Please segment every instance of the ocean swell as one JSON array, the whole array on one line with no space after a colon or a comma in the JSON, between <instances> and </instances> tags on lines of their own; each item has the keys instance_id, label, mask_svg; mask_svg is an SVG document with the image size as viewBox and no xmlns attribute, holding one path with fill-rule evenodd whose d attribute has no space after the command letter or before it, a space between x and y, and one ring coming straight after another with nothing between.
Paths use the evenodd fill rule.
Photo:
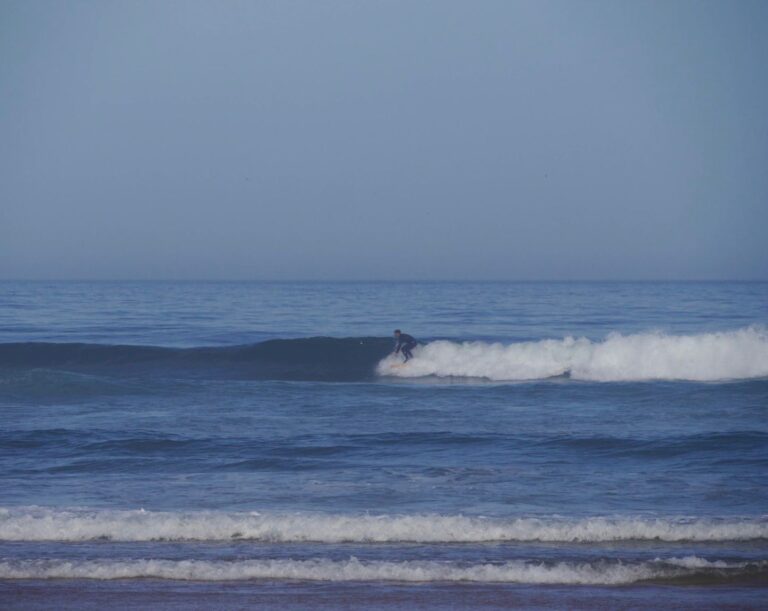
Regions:
<instances>
[{"instance_id":1,"label":"ocean swell","mask_svg":"<svg viewBox=\"0 0 768 611\"><path fill-rule=\"evenodd\" d=\"M500 382L528 381L567 376L577 380L605 382L668 380L711 381L739 380L768 377L768 331L761 327L747 327L739 330L688 335L671 335L658 332L628 335L612 334L601 341L571 337L512 343L433 341L417 347L412 360L403 366L400 357L391 354L391 339L374 337L342 338L319 337L284 340L272 340L250 345L221 347L171 348L167 347L63 343L0 343L0 388L60 386L68 392L80 392L91 384L112 393L105 378L112 379L141 376L172 376L178 378L250 379L345 382L370 381L380 378L423 378L482 379ZM66 377L66 373L80 374L79 378Z\"/></svg>"},{"instance_id":2,"label":"ocean swell","mask_svg":"<svg viewBox=\"0 0 768 611\"><path fill-rule=\"evenodd\" d=\"M181 377L204 377L226 379L259 379L325 381L358 381L373 378L376 364L392 349L392 340L368 337L350 338L315 337L289 340L270 340L256 344L224 347L173 348L152 346L112 345L73 343L12 343L0 344L0 367L18 371L49 370L116 376L170 375Z\"/></svg>"}]
</instances>

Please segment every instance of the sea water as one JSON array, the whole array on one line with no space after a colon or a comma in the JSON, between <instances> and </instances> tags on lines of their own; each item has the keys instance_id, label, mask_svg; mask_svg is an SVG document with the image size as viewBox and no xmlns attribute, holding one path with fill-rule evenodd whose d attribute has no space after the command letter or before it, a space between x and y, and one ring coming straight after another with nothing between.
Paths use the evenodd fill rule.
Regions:
<instances>
[{"instance_id":1,"label":"sea water","mask_svg":"<svg viewBox=\"0 0 768 611\"><path fill-rule=\"evenodd\" d=\"M3 282L0 286L0 601L4 608L130 606L352 606L408 608L451 605L468 607L659 606L761 606L768 591L768 283L169 283ZM391 353L395 327L422 341L405 367Z\"/></svg>"}]
</instances>

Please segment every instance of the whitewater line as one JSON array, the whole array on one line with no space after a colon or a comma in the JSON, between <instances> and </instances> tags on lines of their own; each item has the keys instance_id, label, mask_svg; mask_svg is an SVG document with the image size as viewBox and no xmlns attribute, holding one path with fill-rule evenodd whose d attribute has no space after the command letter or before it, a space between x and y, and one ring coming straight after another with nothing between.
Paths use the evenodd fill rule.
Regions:
<instances>
[{"instance_id":1,"label":"whitewater line","mask_svg":"<svg viewBox=\"0 0 768 611\"><path fill-rule=\"evenodd\" d=\"M193 541L249 540L271 542L366 543L389 543L400 542L433 543L533 542L597 542L657 540L671 542L742 541L768 539L768 520L765 516L744 518L664 517L591 517L587 518L531 517L498 518L432 514L390 515L361 515L306 513L280 513L199 511L157 512L129 510L52 509L40 507L0 508L0 541L83 541L103 539L128 542L161 540Z\"/></svg>"},{"instance_id":2,"label":"whitewater line","mask_svg":"<svg viewBox=\"0 0 768 611\"><path fill-rule=\"evenodd\" d=\"M768 377L768 330L754 326L733 331L685 335L671 335L659 332L624 335L615 332L602 341L570 337L508 344L473 341L465 342L435 341L415 349L415 358L402 367L395 356L386 357L377 366L378 375L411 378L431 376L442 377L482 378L494 381L516 381L535 380L567 375L576 380L606 382L663 380L718 381Z\"/></svg>"}]
</instances>

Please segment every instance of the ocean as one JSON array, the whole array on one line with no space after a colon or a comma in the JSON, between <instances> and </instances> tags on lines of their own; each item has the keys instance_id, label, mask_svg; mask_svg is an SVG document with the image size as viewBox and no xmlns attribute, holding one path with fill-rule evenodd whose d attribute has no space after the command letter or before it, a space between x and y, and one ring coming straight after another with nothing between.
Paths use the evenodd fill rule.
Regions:
<instances>
[{"instance_id":1,"label":"ocean","mask_svg":"<svg viewBox=\"0 0 768 611\"><path fill-rule=\"evenodd\" d=\"M376 608L766 608L768 604L768 283L270 283L248 282L5 282L0 283L0 605L3 609ZM407 366L391 355L395 327L421 341Z\"/></svg>"}]
</instances>

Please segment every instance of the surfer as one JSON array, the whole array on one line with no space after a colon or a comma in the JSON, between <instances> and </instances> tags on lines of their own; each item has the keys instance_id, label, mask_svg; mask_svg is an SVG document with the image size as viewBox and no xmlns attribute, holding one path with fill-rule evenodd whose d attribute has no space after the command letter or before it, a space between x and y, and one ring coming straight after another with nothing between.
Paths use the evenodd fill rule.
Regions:
<instances>
[{"instance_id":1,"label":"surfer","mask_svg":"<svg viewBox=\"0 0 768 611\"><path fill-rule=\"evenodd\" d=\"M398 329L394 331L394 336L396 341L394 354L402 353L405 358L403 362L407 362L413 356L411 350L415 348L418 342L410 334L403 333Z\"/></svg>"}]
</instances>

